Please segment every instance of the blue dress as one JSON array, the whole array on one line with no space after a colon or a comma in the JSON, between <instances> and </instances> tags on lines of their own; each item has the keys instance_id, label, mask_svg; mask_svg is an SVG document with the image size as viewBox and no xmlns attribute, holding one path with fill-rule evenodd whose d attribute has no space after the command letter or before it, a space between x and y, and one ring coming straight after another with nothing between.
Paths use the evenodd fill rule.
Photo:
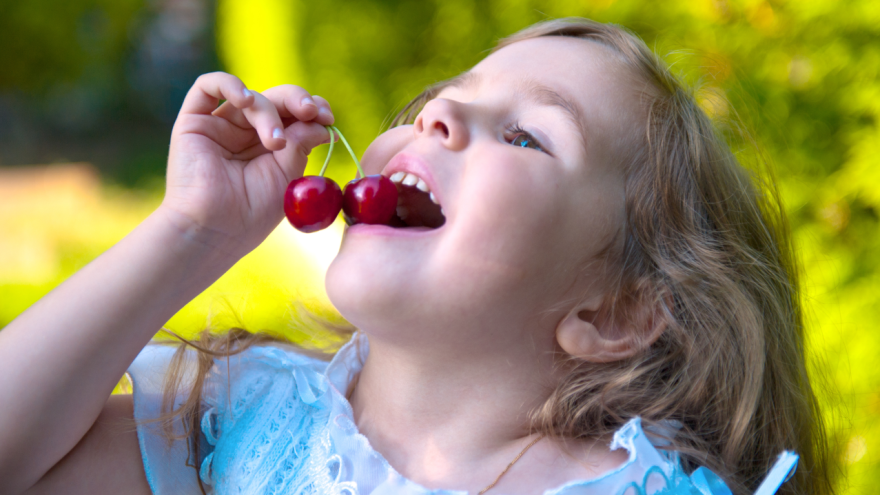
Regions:
<instances>
[{"instance_id":1,"label":"blue dress","mask_svg":"<svg viewBox=\"0 0 880 495\"><path fill-rule=\"evenodd\" d=\"M366 338L357 337L343 347L329 364L283 347L255 347L228 359L217 359L206 379L202 420L202 458L189 463L199 465L199 476L210 494L431 495L468 495L463 491L427 489L397 473L358 430L345 391L362 367L369 347ZM625 464L597 478L573 481L547 491L543 495L726 495L732 494L720 478L703 467L688 475L682 470L677 453L656 449L636 417L615 432L610 449L625 449L629 455ZM138 436L148 482L155 495L200 493L194 469L188 465L187 440L169 441L162 436L159 423L141 422L138 426ZM134 415L139 422L160 416L164 375L174 348L150 344L141 353L128 370L134 386ZM755 495L772 495L794 470L798 456L785 452Z\"/></svg>"}]
</instances>

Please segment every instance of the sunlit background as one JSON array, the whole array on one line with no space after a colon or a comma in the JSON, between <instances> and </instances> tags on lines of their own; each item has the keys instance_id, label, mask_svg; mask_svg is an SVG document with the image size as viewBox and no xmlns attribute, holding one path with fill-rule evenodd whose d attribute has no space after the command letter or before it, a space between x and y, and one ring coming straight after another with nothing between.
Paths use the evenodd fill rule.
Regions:
<instances>
[{"instance_id":1,"label":"sunlit background","mask_svg":"<svg viewBox=\"0 0 880 495\"><path fill-rule=\"evenodd\" d=\"M235 73L255 90L293 82L327 98L334 107L338 125L361 153L395 111L424 86L469 68L501 37L543 18L576 15L623 24L639 34L689 81L700 85L700 101L712 116L722 120L738 114L776 168L803 264L810 350L816 375L828 382L822 398L847 477L841 480L842 494L874 494L880 484L880 274L880 159L880 3L873 0L834 1L826 0L532 1L522 0L321 0L31 0L0 5L0 327L126 234L160 203L170 127L184 94L198 74L218 69ZM305 236L282 224L267 241L171 320L167 327L187 335L210 325L242 325L253 330L287 331L296 301L322 314L333 311L323 291L322 275L338 247L342 227L338 223L326 232ZM332 162L330 175L343 183L353 176L353 166L339 152ZM312 169L323 160L324 149L313 152ZM755 152L745 147L739 151L746 162Z\"/></svg>"}]
</instances>

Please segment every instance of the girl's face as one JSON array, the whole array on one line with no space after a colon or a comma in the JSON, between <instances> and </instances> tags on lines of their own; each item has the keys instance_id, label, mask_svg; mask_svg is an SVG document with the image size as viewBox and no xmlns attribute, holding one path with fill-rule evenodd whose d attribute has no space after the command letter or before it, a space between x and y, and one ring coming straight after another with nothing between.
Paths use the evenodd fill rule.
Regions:
<instances>
[{"instance_id":1,"label":"girl's face","mask_svg":"<svg viewBox=\"0 0 880 495\"><path fill-rule=\"evenodd\" d=\"M490 55L425 106L413 124L392 129L375 139L362 159L368 173L412 173L424 180L442 207L446 222L437 229L358 225L348 228L338 255L327 273L327 291L334 304L349 321L369 334L390 335L421 345L443 339L479 347L480 340L497 345L501 334L554 325L583 298L603 295L600 254L606 247L619 248L624 220L624 179L614 160L627 137L635 134L635 103L627 90L625 69L610 50L593 42L573 38L545 37L517 42Z\"/></svg>"}]
</instances>

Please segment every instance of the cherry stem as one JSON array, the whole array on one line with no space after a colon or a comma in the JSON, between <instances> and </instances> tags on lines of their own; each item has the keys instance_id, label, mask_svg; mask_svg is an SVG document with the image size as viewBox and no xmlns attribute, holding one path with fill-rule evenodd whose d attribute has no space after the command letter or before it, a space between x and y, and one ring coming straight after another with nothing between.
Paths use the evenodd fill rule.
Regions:
<instances>
[{"instance_id":1,"label":"cherry stem","mask_svg":"<svg viewBox=\"0 0 880 495\"><path fill-rule=\"evenodd\" d=\"M349 144L345 138L339 130L333 126L327 126L328 128L334 130L350 154L358 170L360 177L367 177L363 170L355 154ZM331 135L332 138L332 132ZM332 140L331 143L332 146Z\"/></svg>"},{"instance_id":2,"label":"cherry stem","mask_svg":"<svg viewBox=\"0 0 880 495\"><path fill-rule=\"evenodd\" d=\"M335 142L333 128L330 126L326 126L327 129L330 135L330 141L329 145L330 145L327 155L320 171L319 176L323 177L328 165L333 151L334 145L334 140ZM336 132L338 133L338 129Z\"/></svg>"}]
</instances>

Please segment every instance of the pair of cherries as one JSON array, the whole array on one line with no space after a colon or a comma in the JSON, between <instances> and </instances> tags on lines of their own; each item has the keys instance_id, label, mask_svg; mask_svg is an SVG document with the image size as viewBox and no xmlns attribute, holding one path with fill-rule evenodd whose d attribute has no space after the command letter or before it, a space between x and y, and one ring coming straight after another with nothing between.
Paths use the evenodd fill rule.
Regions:
<instances>
[{"instance_id":1,"label":"pair of cherries","mask_svg":"<svg viewBox=\"0 0 880 495\"><path fill-rule=\"evenodd\" d=\"M389 224L396 212L398 196L397 188L391 180L381 175L365 175L354 153L344 136L333 126L326 126L331 138L327 156L318 176L304 176L289 183L284 198L284 210L287 218L296 229L308 233L324 229L331 225L342 209L347 224ZM334 148L334 131L345 146L355 163L361 178L353 180L347 184L343 193L338 184L324 175Z\"/></svg>"}]
</instances>

